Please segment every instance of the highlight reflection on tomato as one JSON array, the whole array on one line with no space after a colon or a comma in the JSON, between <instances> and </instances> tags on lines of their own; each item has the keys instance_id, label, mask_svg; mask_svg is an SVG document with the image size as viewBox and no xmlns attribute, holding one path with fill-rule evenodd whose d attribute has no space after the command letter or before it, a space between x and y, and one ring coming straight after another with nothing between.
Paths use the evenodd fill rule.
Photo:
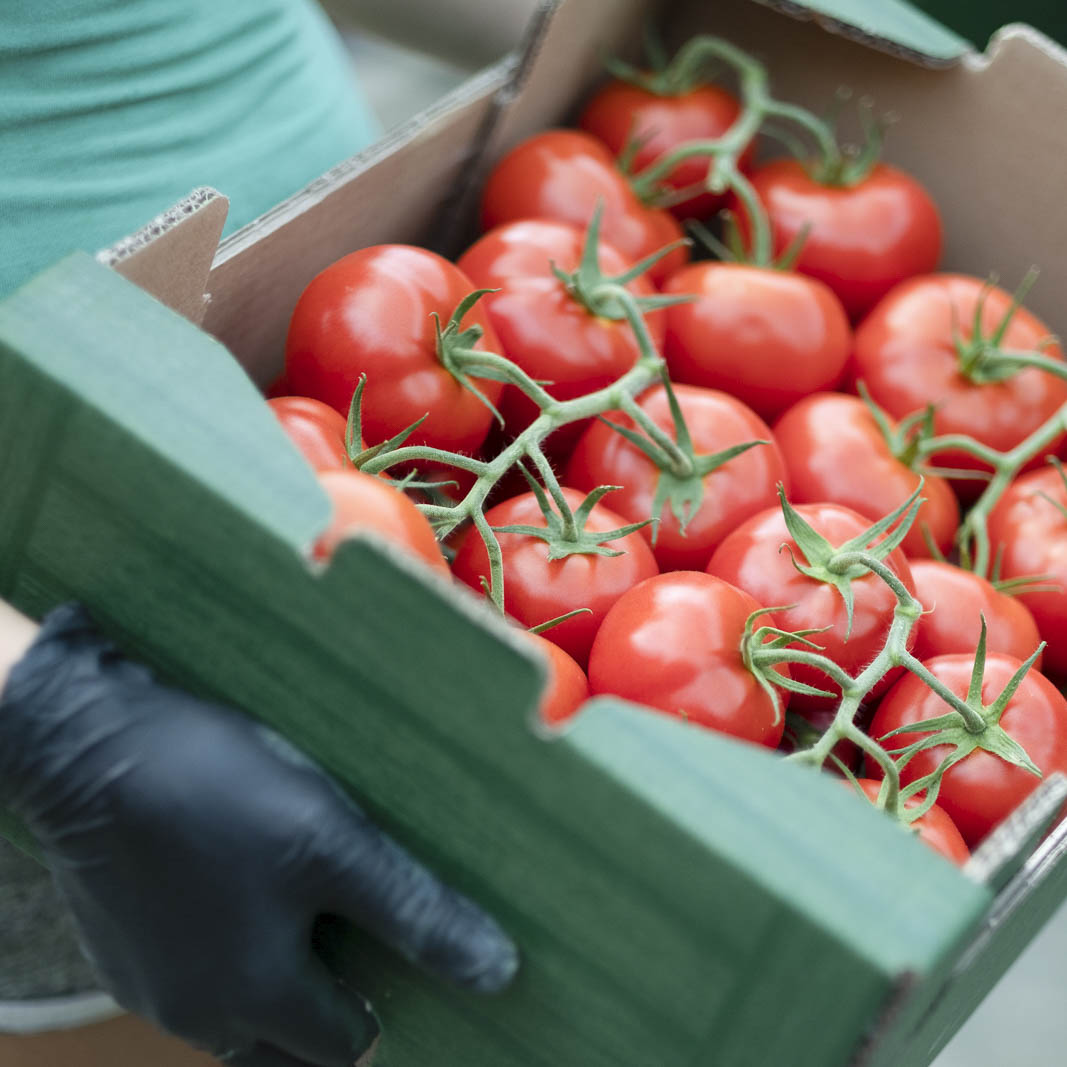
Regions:
<instances>
[{"instance_id":1,"label":"highlight reflection on tomato","mask_svg":"<svg viewBox=\"0 0 1067 1067\"><path fill-rule=\"evenodd\" d=\"M875 521L898 508L919 486L920 476L895 457L870 411L860 398L838 393L821 392L809 395L783 413L774 426L774 433L790 474L791 498L794 503L832 502L848 506ZM950 552L959 522L959 505L947 480L935 474L923 474L922 504L902 546L909 558L930 556L923 526L941 553Z\"/></svg>"},{"instance_id":2,"label":"highlight reflection on tomato","mask_svg":"<svg viewBox=\"0 0 1067 1067\"><path fill-rule=\"evenodd\" d=\"M559 129L537 134L516 146L497 163L487 181L482 200L482 227L484 231L503 223L529 218L556 219L585 229L599 202L603 204L602 236L632 262L636 262L684 236L678 222L671 214L642 205L617 167L610 151L599 140L581 131ZM680 247L658 262L648 274L656 284L687 261L687 251Z\"/></svg>"},{"instance_id":3,"label":"highlight reflection on tomato","mask_svg":"<svg viewBox=\"0 0 1067 1067\"><path fill-rule=\"evenodd\" d=\"M768 420L812 391L834 388L842 375L850 352L851 332L842 305L826 286L813 279L777 270L726 263L701 262L673 273L661 288L668 294L695 294L697 299L667 308L664 353L673 381L727 391Z\"/></svg>"},{"instance_id":4,"label":"highlight reflection on tomato","mask_svg":"<svg viewBox=\"0 0 1067 1067\"><path fill-rule=\"evenodd\" d=\"M589 661L590 689L596 695L614 695L766 747L777 747L784 728L784 709L779 715L771 699L742 660L741 644L747 618L762 607L746 592L701 572L679 571L650 578L623 595L607 614L597 634ZM783 710L791 694L782 691L781 700ZM760 622L774 626L773 616L767 615Z\"/></svg>"},{"instance_id":5,"label":"highlight reflection on tomato","mask_svg":"<svg viewBox=\"0 0 1067 1067\"><path fill-rule=\"evenodd\" d=\"M505 612L526 627L536 626L574 610L585 608L590 609L546 631L543 636L565 650L584 668L596 631L611 605L629 588L659 571L648 545L637 531L606 544L608 548L621 553L613 556L579 553L550 561L548 544L534 536L515 533L497 533L503 559ZM489 558L478 530L470 528L460 540L453 564L453 575L472 588L481 592L483 578L490 580ZM500 503L485 512L489 526L526 525L545 529L546 523L534 494L529 492ZM590 514L586 529L595 532L609 532L627 525L627 520L599 502ZM580 506L586 494L565 486L562 492L572 511Z\"/></svg>"},{"instance_id":6,"label":"highlight reflection on tomato","mask_svg":"<svg viewBox=\"0 0 1067 1067\"><path fill-rule=\"evenodd\" d=\"M424 416L428 417L408 441L466 453L476 450L487 434L493 416L485 404L442 365L436 353L435 313L445 325L456 308L475 288L454 264L425 249L401 245L381 245L350 253L317 275L302 293L292 316L286 343L286 377L293 391L322 400L346 416L361 373L368 374L363 401L363 435L368 445L380 444ZM484 309L476 304L464 317L463 326L479 325L484 334L475 347L498 353L500 346ZM477 378L477 387L493 403L499 398L502 386L499 382Z\"/></svg>"},{"instance_id":7,"label":"highlight reflection on tomato","mask_svg":"<svg viewBox=\"0 0 1067 1067\"><path fill-rule=\"evenodd\" d=\"M553 272L553 265L568 274L579 268L586 232L569 224L546 219L534 219L502 224L480 238L457 261L475 287L497 289L481 299L504 354L539 382L557 399L566 400L601 389L625 373L638 359L640 351L629 322L595 315L573 296ZM510 432L517 433L537 417L537 406L514 386L507 386L502 394L500 408ZM607 241L598 243L600 269L608 276L623 274L632 264ZM644 315L650 337L657 350L662 346L664 324L662 310ZM652 284L640 277L626 287L638 298L656 293ZM561 439L572 441L578 434L567 426L550 438L549 447L562 452Z\"/></svg>"},{"instance_id":8,"label":"highlight reflection on tomato","mask_svg":"<svg viewBox=\"0 0 1067 1067\"><path fill-rule=\"evenodd\" d=\"M976 313L981 300L980 324L983 337L992 337L1012 305L1012 294L979 278L956 274L935 274L914 278L899 285L880 302L856 329L851 373L864 382L873 400L897 420L932 405L935 434L965 434L999 451L1010 450L1051 417L1067 400L1067 382L1039 368L1024 367L1002 381L975 381L964 372L956 345L971 346ZM1001 340L1001 348L1017 351L1039 351L1047 358L1063 360L1059 346L1049 342L1048 326L1021 306L1013 312ZM984 463L961 450L948 450L931 457L931 463L948 468L988 469ZM975 496L982 483L960 483L959 489ZM1062 435L1048 447L1054 452L1063 440Z\"/></svg>"},{"instance_id":9,"label":"highlight reflection on tomato","mask_svg":"<svg viewBox=\"0 0 1067 1067\"><path fill-rule=\"evenodd\" d=\"M864 179L853 185L826 185L815 180L797 159L776 159L752 172L751 181L769 217L776 256L790 246L806 225L808 230L794 269L827 284L839 298L852 319L857 320L900 281L936 269L941 255L942 229L939 211L925 188L911 175L887 164L878 162Z\"/></svg>"},{"instance_id":10,"label":"highlight reflection on tomato","mask_svg":"<svg viewBox=\"0 0 1067 1067\"><path fill-rule=\"evenodd\" d=\"M750 408L724 392L677 384L674 389L697 455L710 455L746 442L765 440L704 476L704 500L691 512L684 533L668 502L661 511L654 543L652 526L642 529L662 569L703 569L719 542L749 516L777 503L777 485L787 480L785 463L767 425ZM611 495L612 507L631 521L641 521L651 515L661 471L650 458L602 420L592 423L574 448L567 470L567 483L588 491L605 483L621 487ZM666 389L658 385L641 395L638 406L673 439L673 426ZM633 428L633 419L621 413L610 413L604 417L621 426Z\"/></svg>"}]
</instances>

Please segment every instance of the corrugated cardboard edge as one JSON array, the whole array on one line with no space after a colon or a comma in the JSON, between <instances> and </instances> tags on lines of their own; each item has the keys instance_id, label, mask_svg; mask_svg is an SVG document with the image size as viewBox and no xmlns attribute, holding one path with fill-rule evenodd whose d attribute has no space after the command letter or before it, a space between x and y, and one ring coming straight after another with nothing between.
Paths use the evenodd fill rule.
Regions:
<instances>
[{"instance_id":1,"label":"corrugated cardboard edge","mask_svg":"<svg viewBox=\"0 0 1067 1067\"><path fill-rule=\"evenodd\" d=\"M207 186L198 188L135 232L112 246L97 253L96 259L125 277L198 326L204 317L206 283L228 213L229 200L216 190Z\"/></svg>"},{"instance_id":2,"label":"corrugated cardboard edge","mask_svg":"<svg viewBox=\"0 0 1067 1067\"><path fill-rule=\"evenodd\" d=\"M1067 50L1040 30L1026 23L1012 22L1000 27L991 37L985 52L974 52L964 57L964 61L967 65L979 68L989 65L1001 50L1013 41L1022 40L1062 67L1067 67Z\"/></svg>"}]
</instances>

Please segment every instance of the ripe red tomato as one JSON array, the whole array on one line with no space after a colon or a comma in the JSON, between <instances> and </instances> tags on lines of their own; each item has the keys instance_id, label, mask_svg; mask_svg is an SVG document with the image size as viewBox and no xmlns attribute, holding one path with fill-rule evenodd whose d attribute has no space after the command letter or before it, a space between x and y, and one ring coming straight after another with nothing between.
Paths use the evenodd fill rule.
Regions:
<instances>
[{"instance_id":1,"label":"ripe red tomato","mask_svg":"<svg viewBox=\"0 0 1067 1067\"><path fill-rule=\"evenodd\" d=\"M347 469L350 465L345 445L346 419L332 407L309 397L285 396L267 400L269 406L293 442L315 470Z\"/></svg>"},{"instance_id":2,"label":"ripe red tomato","mask_svg":"<svg viewBox=\"0 0 1067 1067\"><path fill-rule=\"evenodd\" d=\"M589 667L590 689L596 695L616 695L751 742L776 747L783 733L784 718L742 659L741 644L747 618L762 607L747 593L713 577L697 572L676 572L649 578L622 595L607 614L594 640ZM783 709L791 695L782 690L781 701ZM763 617L764 625L775 625L771 616Z\"/></svg>"},{"instance_id":3,"label":"ripe red tomato","mask_svg":"<svg viewBox=\"0 0 1067 1067\"><path fill-rule=\"evenodd\" d=\"M945 771L937 801L955 823L966 842L973 847L1028 796L1041 780L1027 771L985 750L977 749ZM1067 772L1067 699L1041 674L1032 668L1024 677L1000 718L1000 725L1025 751L1045 776L1055 771ZM871 724L870 735L891 749L903 748L921 738L926 731L905 732L882 741L888 732L947 713L945 702L913 674L907 674L884 697ZM966 698L974 662L974 655L957 654L934 657L924 665L959 697ZM1018 659L997 652L987 655L981 699L984 704L992 704L1021 664ZM933 771L952 750L945 744L918 752L901 771L901 782L906 785ZM877 777L877 769L868 760L868 772Z\"/></svg>"},{"instance_id":4,"label":"ripe red tomato","mask_svg":"<svg viewBox=\"0 0 1067 1067\"><path fill-rule=\"evenodd\" d=\"M550 725L557 725L572 717L590 696L588 680L585 673L575 660L560 647L542 635L529 633L529 638L535 643L547 660L548 675L539 706L539 715L542 721Z\"/></svg>"},{"instance_id":5,"label":"ripe red tomato","mask_svg":"<svg viewBox=\"0 0 1067 1067\"><path fill-rule=\"evenodd\" d=\"M966 653L973 655L980 638L982 615L987 624L987 649L1025 660L1036 650L1041 640L1032 614L1020 600L999 591L985 578L948 563L925 559L909 561L917 595L925 610L919 625L913 654L922 661L941 654ZM1040 656L1033 667L1041 669Z\"/></svg>"},{"instance_id":6,"label":"ripe red tomato","mask_svg":"<svg viewBox=\"0 0 1067 1067\"><path fill-rule=\"evenodd\" d=\"M966 434L999 451L1010 450L1067 403L1067 382L1037 368L1024 368L1002 382L975 383L962 372L953 337L958 336L964 345L970 344L978 301L984 298L981 319L983 336L991 336L1011 306L1012 295L979 279L965 275L939 274L916 277L899 285L878 304L856 330L852 371L855 378L863 380L876 403L897 419L934 404L934 429L937 434ZM1001 342L1001 348L1022 351L1032 350L1051 336L1047 327L1023 307L1014 311ZM962 452L947 451L932 458L935 464L952 468L987 469L980 461ZM1059 346L1049 345L1041 353L1052 359L1063 359ZM1063 438L1049 447L1054 451Z\"/></svg>"},{"instance_id":7,"label":"ripe red tomato","mask_svg":"<svg viewBox=\"0 0 1067 1067\"><path fill-rule=\"evenodd\" d=\"M674 381L728 391L766 418L773 418L783 409L812 392L834 387L843 373L851 346L851 332L841 303L824 284L797 274L729 263L700 262L674 273L662 286L665 293L696 294L696 300L666 308L665 356Z\"/></svg>"},{"instance_id":8,"label":"ripe red tomato","mask_svg":"<svg viewBox=\"0 0 1067 1067\"><path fill-rule=\"evenodd\" d=\"M854 609L851 635L847 637L847 611L842 597L836 587L796 571L790 553L802 564L805 558L788 531L781 509L772 508L753 516L723 540L712 556L706 570L750 593L760 603L775 608L792 605L775 612L780 626L787 630L831 627L811 638L825 648L824 654L853 676L873 660L882 647L898 600L883 579L871 573L853 580ZM796 506L796 512L835 547L863 533L871 523L857 512L837 504L822 503ZM908 563L899 547L883 560L911 592L914 588ZM795 665L792 676L808 684L835 692L824 675L805 665ZM794 693L792 703L798 709L825 706L827 699ZM900 671L891 671L872 691L873 697L886 690Z\"/></svg>"},{"instance_id":9,"label":"ripe red tomato","mask_svg":"<svg viewBox=\"0 0 1067 1067\"><path fill-rule=\"evenodd\" d=\"M957 865L962 866L970 859L970 851L959 830L944 809L935 804L924 814L910 824L922 842ZM876 803L881 787L881 780L867 778L857 780L857 784L872 803ZM920 797L914 797L904 803L906 809L917 807L921 802ZM849 788L853 788L852 783L846 783Z\"/></svg>"},{"instance_id":10,"label":"ripe red tomato","mask_svg":"<svg viewBox=\"0 0 1067 1067\"><path fill-rule=\"evenodd\" d=\"M621 80L613 79L600 88L589 101L578 120L579 127L604 142L617 158L635 137L641 144L633 158L631 171L638 174L668 152L689 141L717 139L729 130L740 114L740 106L736 98L724 89L711 85L699 86L678 95L665 96ZM704 182L710 163L709 158L691 158L680 163L664 178L664 185L673 190L684 190ZM709 217L723 204L725 197L702 193L675 204L669 210L680 219ZM751 163L752 148L750 144L739 161L743 170Z\"/></svg>"},{"instance_id":11,"label":"ripe red tomato","mask_svg":"<svg viewBox=\"0 0 1067 1067\"><path fill-rule=\"evenodd\" d=\"M550 383L545 387L557 399L566 400L598 390L623 375L641 354L629 323L592 314L554 275L552 265L570 274L579 267L585 236L583 231L567 223L541 219L503 224L482 237L457 262L476 287L499 289L482 299L505 355L536 380ZM521 430L537 415L537 407L515 387L508 386L501 397L501 411L512 433ZM599 263L605 275L619 275L631 264L610 244L599 243ZM644 318L656 350L662 347L664 323L662 311L648 313ZM655 294L652 284L639 278L627 287L638 297ZM578 435L572 431L570 442Z\"/></svg>"},{"instance_id":12,"label":"ripe red tomato","mask_svg":"<svg viewBox=\"0 0 1067 1067\"><path fill-rule=\"evenodd\" d=\"M786 466L776 444L755 445L705 476L703 501L691 513L684 535L669 503L663 507L653 550L661 570L703 569L717 544L746 518L776 503L778 483L786 480ZM567 483L588 491L599 485L621 486L611 497L613 508L630 521L641 521L651 516L661 470L645 453L603 422L592 423L575 446L566 474ZM768 427L752 410L725 393L691 386L674 386L697 455L709 455L748 441L773 439ZM673 440L675 435L666 390L659 385L641 395L640 406ZM605 417L622 426L633 429L634 421L618 411ZM653 526L646 526L641 532L652 545Z\"/></svg>"},{"instance_id":13,"label":"ripe red tomato","mask_svg":"<svg viewBox=\"0 0 1067 1067\"><path fill-rule=\"evenodd\" d=\"M1032 614L1042 639L1048 642L1044 655L1044 671L1058 678L1067 677L1067 532L1067 516L1058 508L1067 508L1067 488L1056 469L1048 468L1023 475L1010 485L990 514L988 528L991 545L1002 552L1000 574L1005 579L1044 576L1055 589L1021 594L1017 598Z\"/></svg>"},{"instance_id":14,"label":"ripe red tomato","mask_svg":"<svg viewBox=\"0 0 1067 1067\"><path fill-rule=\"evenodd\" d=\"M516 146L497 163L488 179L482 202L482 227L484 231L503 223L529 218L548 218L585 228L599 202L603 202L602 236L629 260L635 263L683 236L677 220L667 212L649 208L638 200L604 143L581 131L560 129L537 134ZM686 262L689 254L681 247L658 262L648 274L657 283Z\"/></svg>"},{"instance_id":15,"label":"ripe red tomato","mask_svg":"<svg viewBox=\"0 0 1067 1067\"><path fill-rule=\"evenodd\" d=\"M550 561L548 544L535 536L513 533L498 533L503 560L505 611L525 627L535 626L579 608L591 609L546 631L544 637L566 651L584 668L597 629L612 603L638 582L659 572L654 557L638 531L606 544L609 549L620 551L620 555L573 554ZM482 590L481 578L490 579L490 567L484 543L477 530L471 527L460 541L453 564L454 575L475 590ZM545 522L534 493L526 493L493 506L485 516L491 526L524 525L544 528ZM590 514L586 529L593 532L607 532L627 525L627 520L599 503ZM578 508L585 495L567 486L562 492L572 510Z\"/></svg>"},{"instance_id":16,"label":"ripe red tomato","mask_svg":"<svg viewBox=\"0 0 1067 1067\"><path fill-rule=\"evenodd\" d=\"M422 560L438 572L448 575L449 570L429 522L405 495L380 479L353 469L345 471L324 471L319 474L320 483L331 500L333 512L330 524L313 546L313 556L317 559L328 559L343 539L361 531L371 531L414 557Z\"/></svg>"},{"instance_id":17,"label":"ripe red tomato","mask_svg":"<svg viewBox=\"0 0 1067 1067\"><path fill-rule=\"evenodd\" d=\"M859 398L836 393L814 393L788 409L774 425L774 433L789 471L793 503L833 502L847 506L875 521L896 509L916 490L920 477L895 456L866 405ZM959 522L959 505L946 479L927 473L921 495L925 499L902 545L909 558L930 556L923 533L923 523L942 554L950 552Z\"/></svg>"},{"instance_id":18,"label":"ripe red tomato","mask_svg":"<svg viewBox=\"0 0 1067 1067\"><path fill-rule=\"evenodd\" d=\"M454 264L425 249L399 245L380 245L354 252L325 269L306 288L294 309L286 344L286 376L294 391L320 399L346 415L361 372L368 375L363 401L363 434L368 444L380 444L428 413L427 419L408 441L465 453L475 451L486 436L492 417L488 408L441 364L436 353L434 313L443 325L474 287ZM498 352L500 346L484 309L476 305L465 316L463 327L477 325L485 332L475 347ZM493 403L500 397L501 383L478 378L475 384Z\"/></svg>"},{"instance_id":19,"label":"ripe red tomato","mask_svg":"<svg viewBox=\"0 0 1067 1067\"><path fill-rule=\"evenodd\" d=\"M936 269L941 254L942 230L939 212L928 192L913 176L883 163L877 163L866 178L852 186L824 185L814 180L798 160L780 158L755 169L750 179L768 215L776 254L781 254L807 224L810 228L794 268L827 284L840 299L851 318L858 319L898 282ZM744 211L737 211L743 227L747 224Z\"/></svg>"}]
</instances>

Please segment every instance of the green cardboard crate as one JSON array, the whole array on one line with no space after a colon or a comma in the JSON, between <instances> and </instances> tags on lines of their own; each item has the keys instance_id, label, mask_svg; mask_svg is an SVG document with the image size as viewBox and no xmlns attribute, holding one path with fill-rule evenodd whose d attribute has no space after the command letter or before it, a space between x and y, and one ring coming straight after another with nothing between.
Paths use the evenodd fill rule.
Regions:
<instances>
[{"instance_id":1,"label":"green cardboard crate","mask_svg":"<svg viewBox=\"0 0 1067 1067\"><path fill-rule=\"evenodd\" d=\"M1066 829L1031 847L1067 793L1057 777L961 873L829 781L780 762L774 755L614 701L595 701L560 735L539 732L532 719L540 667L497 619L369 538L345 545L326 569L308 562L307 548L326 521L327 502L241 368L216 340L106 268L77 255L39 276L0 308L0 593L32 615L73 596L89 604L102 627L173 681L237 705L279 729L326 767L392 834L499 917L520 943L524 965L512 990L492 999L451 991L349 930L334 930L333 964L372 999L385 1024L379 1065L462 1064L469 1067L926 1064L1067 892ZM592 77L597 48L613 35L625 48L649 4L574 0L543 11L522 62L490 69L383 145L345 164L225 243L211 265L221 200L203 195L155 240L132 240L106 258L195 319L206 309L205 324L260 381L275 371L286 319L300 287L336 255L379 239L426 240L448 204L461 225L472 174L523 133L565 115ZM737 0L707 13L700 4L670 5L673 32L699 25L773 54L771 67L812 96L812 55L824 87L837 71L863 73L892 104L918 100L944 124L967 101L1003 122L997 82L1033 65L1026 37L1004 40L1000 60L930 71ZM1003 258L1058 251L1045 265L1067 282L1056 226L1033 219ZM950 261L962 266L982 243L960 219L983 208L960 197L947 204ZM1067 96L1067 72L1037 63L1034 90L1050 108ZM1033 169L1007 159L1001 176L1030 182L1008 222L1052 194L1034 187ZM986 149L964 130L952 147L961 175ZM920 50L913 36L893 45L913 57ZM1046 129L1042 151L1063 151Z\"/></svg>"}]
</instances>

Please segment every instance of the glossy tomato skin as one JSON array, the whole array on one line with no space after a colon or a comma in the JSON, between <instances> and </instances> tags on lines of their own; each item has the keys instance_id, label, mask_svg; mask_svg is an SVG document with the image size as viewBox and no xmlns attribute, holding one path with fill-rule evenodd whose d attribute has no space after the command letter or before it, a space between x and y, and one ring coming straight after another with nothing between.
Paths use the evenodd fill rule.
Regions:
<instances>
[{"instance_id":1,"label":"glossy tomato skin","mask_svg":"<svg viewBox=\"0 0 1067 1067\"><path fill-rule=\"evenodd\" d=\"M688 141L718 139L731 127L740 114L740 104L734 96L718 86L706 85L672 96L661 95L621 80L610 80L592 96L578 120L579 127L605 143L615 157L619 157L633 137L642 142L632 161L631 172L639 173L670 151ZM675 191L701 184L706 179L709 161L707 157L684 160L665 177L664 184ZM668 209L678 218L708 218L723 205L726 197L703 193L684 200ZM739 161L742 170L747 170L751 164L752 148L749 144Z\"/></svg>"},{"instance_id":2,"label":"glossy tomato skin","mask_svg":"<svg viewBox=\"0 0 1067 1067\"><path fill-rule=\"evenodd\" d=\"M857 320L894 286L907 278L935 270L939 261L942 244L942 227L939 211L925 188L912 176L885 163L876 164L866 179L852 186L827 186L814 181L796 159L779 159L753 170L751 181L769 216L776 255L785 250L807 224L810 228L794 268L825 283L837 294L852 320Z\"/></svg>"},{"instance_id":3,"label":"glossy tomato skin","mask_svg":"<svg viewBox=\"0 0 1067 1067\"><path fill-rule=\"evenodd\" d=\"M911 828L915 831L922 842L958 866L963 866L970 858L970 851L959 830L944 809L935 804L929 811L911 823ZM857 784L872 804L877 802L881 787L881 780L868 778L857 779ZM905 808L916 808L922 801L916 796L905 803ZM848 788L853 788L850 782Z\"/></svg>"},{"instance_id":4,"label":"glossy tomato skin","mask_svg":"<svg viewBox=\"0 0 1067 1067\"><path fill-rule=\"evenodd\" d=\"M544 386L557 399L568 400L607 386L631 368L641 354L629 323L596 316L571 296L552 270L552 263L568 274L578 269L586 232L569 224L543 218L502 224L483 236L462 255L457 264L478 288L498 289L482 299L504 354L536 380L551 383ZM511 432L519 432L537 416L537 406L516 388L508 385L501 396L501 411ZM632 265L613 246L602 241L599 246L599 264L606 275L620 275ZM662 311L646 314L646 325L657 351L662 347L664 324ZM636 297L653 295L655 288L641 277L627 286ZM578 434L570 433L570 444Z\"/></svg>"},{"instance_id":5,"label":"glossy tomato skin","mask_svg":"<svg viewBox=\"0 0 1067 1067\"><path fill-rule=\"evenodd\" d=\"M284 396L268 399L268 405L292 441L315 471L342 470L350 466L345 445L346 418L329 405L307 397Z\"/></svg>"},{"instance_id":6,"label":"glossy tomato skin","mask_svg":"<svg viewBox=\"0 0 1067 1067\"><path fill-rule=\"evenodd\" d=\"M1051 417L1067 400L1067 383L1040 369L1025 368L1003 382L977 384L962 375L953 341L954 331L966 342L970 340L977 302L984 296L982 319L984 335L992 335L1012 303L1009 292L967 275L935 274L909 279L889 293L856 329L851 375L863 381L875 402L897 419L934 404L934 429L937 434L966 434L999 451L1010 450ZM1013 314L1001 343L1004 349L1031 351L1050 336L1048 327L1023 307ZM947 451L932 458L934 463L951 468L988 469L980 461L962 452ZM1042 350L1046 358L1063 359L1059 346L1050 344ZM1064 441L1062 435L1049 447L1052 452Z\"/></svg>"},{"instance_id":7,"label":"glossy tomato skin","mask_svg":"<svg viewBox=\"0 0 1067 1067\"><path fill-rule=\"evenodd\" d=\"M1067 519L1054 503L1067 509L1067 488L1056 470L1046 468L1023 475L1010 485L990 514L988 528L991 545L1001 552L1001 577L1005 579L1029 576L1047 576L1047 584L1059 587L1050 591L1026 593L1016 598L1032 613L1042 639L1048 642L1044 655L1044 671L1059 679L1067 678Z\"/></svg>"},{"instance_id":8,"label":"glossy tomato skin","mask_svg":"<svg viewBox=\"0 0 1067 1067\"><path fill-rule=\"evenodd\" d=\"M911 559L910 564L918 598L924 607L913 652L921 661L941 654L962 653L973 654L980 640L981 616L985 618L987 629L987 649L1025 660L1038 648L1041 640L1032 614L1020 600L999 591L985 578L946 562ZM1033 667L1040 670L1042 661L1040 656Z\"/></svg>"},{"instance_id":9,"label":"glossy tomato skin","mask_svg":"<svg viewBox=\"0 0 1067 1067\"><path fill-rule=\"evenodd\" d=\"M665 355L673 381L727 391L769 420L807 394L835 386L844 372L851 345L851 331L841 303L824 284L796 274L729 263L701 262L672 274L662 286L664 293L695 294L696 300L666 308Z\"/></svg>"},{"instance_id":10,"label":"glossy tomato skin","mask_svg":"<svg viewBox=\"0 0 1067 1067\"><path fill-rule=\"evenodd\" d=\"M545 631L545 638L565 649L584 669L597 628L614 601L635 584L659 572L654 557L638 531L607 544L621 555L573 554L559 560L548 560L548 547L544 541L524 534L498 533L503 560L505 611L525 627L535 626L576 609L586 608L590 610ZM481 578L489 579L490 571L487 552L478 531L470 528L458 544L452 573L471 588L482 591ZM534 494L528 492L491 507L485 516L491 526L519 525L546 526ZM627 520L600 503L593 508L585 529L604 533L627 525ZM579 507L586 494L566 486L562 490L571 510Z\"/></svg>"},{"instance_id":11,"label":"glossy tomato skin","mask_svg":"<svg viewBox=\"0 0 1067 1067\"><path fill-rule=\"evenodd\" d=\"M679 223L670 213L646 207L636 197L604 143L581 131L559 129L537 134L516 146L498 162L488 178L482 201L482 230L488 230L503 223L531 218L553 219L586 228L599 201L603 203L601 235L631 262L636 262L683 236ZM684 248L671 252L648 272L655 284L685 263L689 255Z\"/></svg>"},{"instance_id":12,"label":"glossy tomato skin","mask_svg":"<svg viewBox=\"0 0 1067 1067\"><path fill-rule=\"evenodd\" d=\"M380 479L353 469L344 471L324 471L319 474L319 481L332 503L333 511L330 524L313 546L313 557L320 560L328 559L345 538L361 531L369 531L385 539L410 555L424 562L437 572L447 576L450 572L429 522L406 495Z\"/></svg>"},{"instance_id":13,"label":"glossy tomato skin","mask_svg":"<svg viewBox=\"0 0 1067 1067\"><path fill-rule=\"evenodd\" d=\"M822 392L806 397L785 411L774 425L774 434L789 471L793 503L832 502L848 506L874 521L898 508L918 486L921 478L893 455L869 410L860 398L843 394ZM950 552L960 519L958 503L947 480L928 473L923 479L923 503L902 545L910 560L931 555L923 533L923 523L942 554Z\"/></svg>"},{"instance_id":14,"label":"glossy tomato skin","mask_svg":"<svg viewBox=\"0 0 1067 1067\"><path fill-rule=\"evenodd\" d=\"M668 502L661 515L654 545L652 525L641 531L651 545L661 570L702 570L720 541L748 517L777 503L777 484L787 480L785 463L767 425L743 403L720 391L681 385L673 387L698 455L711 454L748 441L761 440L772 442L751 448L704 477L705 493L700 506L690 517L684 535ZM588 491L599 485L621 486L611 497L613 508L631 521L644 521L651 513L661 471L645 454L602 421L592 423L574 448L566 475L567 483ZM646 391L639 399L640 407L673 439L674 433L666 390L661 385ZM619 411L605 416L615 423L632 429L633 420Z\"/></svg>"},{"instance_id":15,"label":"glossy tomato skin","mask_svg":"<svg viewBox=\"0 0 1067 1067\"><path fill-rule=\"evenodd\" d=\"M590 695L588 680L586 674L574 659L560 647L539 634L529 633L529 637L547 659L548 675L538 710L541 721L552 726L557 726L573 717Z\"/></svg>"},{"instance_id":16,"label":"glossy tomato skin","mask_svg":"<svg viewBox=\"0 0 1067 1067\"><path fill-rule=\"evenodd\" d=\"M979 748L945 772L937 802L954 821L965 841L973 848L1035 789L1042 779ZM1041 673L1031 669L1022 681L1001 717L1000 726L1022 746L1045 776L1055 771L1067 772L1067 700ZM871 724L870 734L878 741L893 730L945 714L947 705L915 675L907 674L884 697ZM957 654L934 657L924 665L957 695L966 697L974 656ZM987 656L982 694L983 704L992 703L1021 664L1017 658L993 652ZM939 745L916 754L901 771L901 782L906 785L933 771L950 752L949 746ZM907 731L880 743L900 749L921 738L923 731ZM877 778L877 769L868 762L868 771Z\"/></svg>"},{"instance_id":17,"label":"glossy tomato skin","mask_svg":"<svg viewBox=\"0 0 1067 1067\"><path fill-rule=\"evenodd\" d=\"M440 363L435 352L435 312L443 325L474 287L454 264L424 249L400 245L380 245L354 252L325 269L308 285L294 309L286 343L286 377L292 389L325 402L346 416L361 373L368 376L363 398L363 434L367 444L379 444L425 415L429 415L407 444L426 444L463 453L475 451L486 436L493 414ZM464 326L480 325L484 332L476 347L498 353L500 346L484 309L476 305L464 317ZM501 383L480 379L477 386L494 403L500 396Z\"/></svg>"},{"instance_id":18,"label":"glossy tomato skin","mask_svg":"<svg viewBox=\"0 0 1067 1067\"><path fill-rule=\"evenodd\" d=\"M589 662L590 689L594 695L615 695L766 747L777 747L782 735L785 720L742 660L741 645L746 619L761 607L751 596L723 581L699 572L679 571L650 578L624 594L608 612L596 636ZM791 695L782 691L783 709Z\"/></svg>"},{"instance_id":19,"label":"glossy tomato skin","mask_svg":"<svg viewBox=\"0 0 1067 1067\"><path fill-rule=\"evenodd\" d=\"M883 646L898 601L886 583L873 574L852 581L854 604L852 631L847 638L847 614L843 598L835 587L797 572L789 552L801 563L805 558L789 534L780 508L772 508L753 516L722 541L707 566L707 571L747 591L759 602L773 608L793 605L777 612L778 625L787 630L831 627L814 637L828 657L853 676L870 663ZM871 523L861 514L838 504L798 505L795 510L834 546L861 534ZM915 590L905 553L897 547L884 561L911 593ZM792 676L815 687L828 688L826 677L807 665L795 665ZM796 693L791 700L795 710L824 707L832 701ZM872 691L872 697L886 690L900 671L891 671ZM914 640L914 626L908 647Z\"/></svg>"}]
</instances>

